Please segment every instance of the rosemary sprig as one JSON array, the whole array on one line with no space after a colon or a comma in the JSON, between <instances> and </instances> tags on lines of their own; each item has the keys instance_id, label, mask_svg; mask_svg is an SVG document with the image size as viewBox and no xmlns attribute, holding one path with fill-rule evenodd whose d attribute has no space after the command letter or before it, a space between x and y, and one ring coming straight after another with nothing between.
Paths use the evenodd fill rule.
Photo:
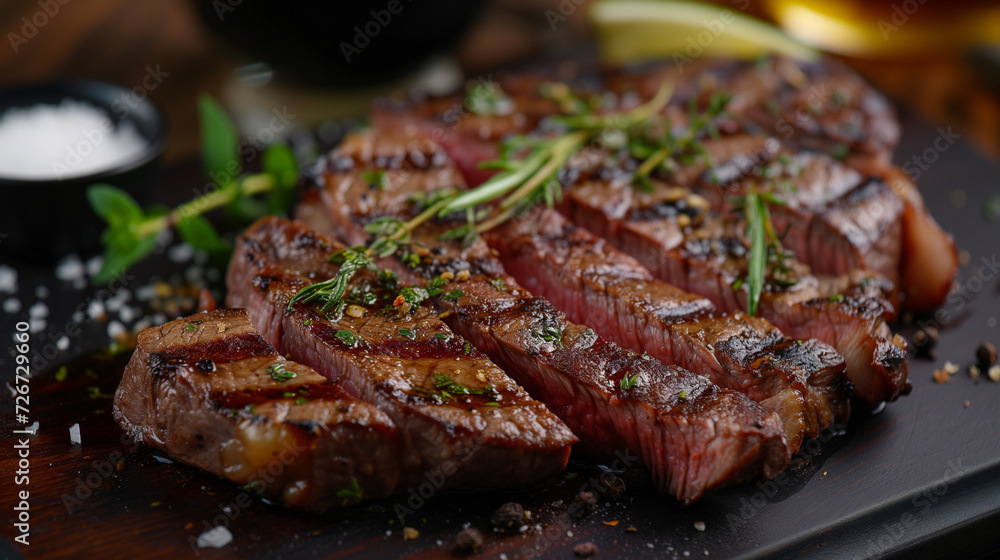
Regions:
<instances>
[{"instance_id":1,"label":"rosemary sprig","mask_svg":"<svg viewBox=\"0 0 1000 560\"><path fill-rule=\"evenodd\" d=\"M748 313L755 316L763 288L766 269L767 237L767 229L764 224L767 219L767 209L763 201L756 192L750 192L745 195L745 213L747 225L747 233L750 240L750 249L748 265L747 285L749 293L748 298Z\"/></svg>"},{"instance_id":2,"label":"rosemary sprig","mask_svg":"<svg viewBox=\"0 0 1000 560\"><path fill-rule=\"evenodd\" d=\"M756 315L768 270L768 265L771 264L770 281L775 284L785 286L794 285L797 281L787 261L792 255L783 249L780 237L776 232L771 221L768 204L785 205L784 200L767 191L761 192L753 188L746 194L733 200L740 205L746 222L746 234L750 243L747 274L745 281L748 291L747 311L751 315ZM740 289L744 283L744 278L738 278L733 285L733 289Z\"/></svg>"}]
</instances>

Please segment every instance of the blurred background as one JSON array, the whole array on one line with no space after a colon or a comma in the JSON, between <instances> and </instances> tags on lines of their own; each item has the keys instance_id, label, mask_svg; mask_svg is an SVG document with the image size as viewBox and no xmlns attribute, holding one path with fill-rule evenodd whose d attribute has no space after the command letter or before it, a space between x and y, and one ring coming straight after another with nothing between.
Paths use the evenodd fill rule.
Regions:
<instances>
[{"instance_id":1,"label":"blurred background","mask_svg":"<svg viewBox=\"0 0 1000 560\"><path fill-rule=\"evenodd\" d=\"M294 129L308 129L334 140L374 96L414 82L442 88L461 84L461 79L530 60L596 57L587 14L595 0L476 0L468 1L376 0L333 9L324 2L280 2L264 0L4 0L0 5L0 86L64 77L98 79L129 87L135 99L149 97L167 113L170 134L165 163L191 158L198 150L196 97L208 91L227 105L244 131L260 130L256 123L284 105L294 116ZM931 121L953 125L991 155L1000 154L1000 55L993 44L1000 43L1000 9L996 2L904 0L817 2L805 0L730 0L719 7L745 13L780 24L794 36L842 57L903 107L918 112Z\"/></svg>"}]
</instances>

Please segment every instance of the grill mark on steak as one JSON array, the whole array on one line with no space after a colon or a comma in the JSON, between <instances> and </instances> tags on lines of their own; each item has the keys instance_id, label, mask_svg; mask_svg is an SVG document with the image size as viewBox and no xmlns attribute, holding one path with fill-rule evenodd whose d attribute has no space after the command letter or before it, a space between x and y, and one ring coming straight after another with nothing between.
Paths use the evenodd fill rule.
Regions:
<instances>
[{"instance_id":1,"label":"grill mark on steak","mask_svg":"<svg viewBox=\"0 0 1000 560\"><path fill-rule=\"evenodd\" d=\"M338 381L347 391L379 407L393 419L402 440L402 470L398 486L399 490L426 482L428 476L444 476L443 488L521 488L551 478L564 468L575 438L566 426L540 403L533 400L482 353L465 351L464 340L450 330L428 306L419 306L406 313L391 307L393 294L377 294L363 317L328 316L300 303L285 311L297 291L315 280L331 278L340 268L326 257L344 247L298 223L271 218L256 222L240 238L227 277L228 303L247 307L252 319L267 339L297 360L314 366L320 374ZM353 277L347 291L381 285L373 273L365 269ZM438 375L469 389L468 394L438 392ZM254 279L261 275L271 278L266 292L254 287ZM405 341L399 329L409 329L414 339ZM254 258L241 258L251 252Z\"/></svg>"},{"instance_id":2,"label":"grill mark on steak","mask_svg":"<svg viewBox=\"0 0 1000 560\"><path fill-rule=\"evenodd\" d=\"M667 217L640 221L631 219L629 213L656 199L667 189L658 185L652 193L639 193L627 184L591 181L568 189L563 210L577 224L588 228L637 260L660 279L684 290L708 297L723 313L746 310L746 285L734 289L734 282L746 277L747 257L738 224L723 221L719 216L709 212L696 224L682 228L675 219ZM890 283L870 272L858 271L839 277L815 277L800 263L792 263L799 282L788 288L769 281L761 297L760 315L792 338L820 340L836 348L846 359L848 377L855 386L856 395L871 405L909 393L904 340L891 332L884 319L892 313L893 290Z\"/></svg>"},{"instance_id":3,"label":"grill mark on steak","mask_svg":"<svg viewBox=\"0 0 1000 560\"><path fill-rule=\"evenodd\" d=\"M437 240L435 233L454 224L441 224L416 230L413 238L431 250L419 267L411 268L392 258L385 262L408 282L423 282L442 271L469 266L470 277L459 285L462 295L453 301L436 300L437 306L448 314L446 321L554 411L583 439L576 448L593 456L608 457L617 449L638 454L660 489L686 501L696 500L706 490L735 482L774 476L786 465L790 456L777 415L737 392L718 387L704 377L625 349L600 337L588 327L572 323L547 300L530 295L509 276L481 239L466 247ZM358 179L332 170L322 180L323 194L301 204L297 213L320 225L324 220L342 220L333 230L346 233L343 241L357 244L368 237L357 224L375 218L350 198L350 185ZM395 193L400 197L426 192L433 187L407 183L417 191ZM621 387L624 376L639 384L631 389ZM415 207L398 208L401 217L413 215ZM356 144L346 144L337 151L346 151ZM317 204L329 210L325 217Z\"/></svg>"},{"instance_id":4,"label":"grill mark on steak","mask_svg":"<svg viewBox=\"0 0 1000 560\"><path fill-rule=\"evenodd\" d=\"M792 341L764 320L741 314L719 315L710 300L689 294L655 279L651 273L635 261L583 229L575 227L554 210L537 210L487 233L484 238L497 252L507 270L529 290L547 298L573 321L584 322L621 345L710 377L715 384L742 392L780 414L791 453L795 453L805 437L814 437L834 422L845 421L849 414L843 358L827 345L817 341Z\"/></svg>"},{"instance_id":5,"label":"grill mark on steak","mask_svg":"<svg viewBox=\"0 0 1000 560\"><path fill-rule=\"evenodd\" d=\"M115 395L113 414L131 438L163 451L178 460L242 484L253 484L264 493L289 505L319 511L358 501L337 493L357 485L363 498L385 497L395 488L399 475L399 439L391 419L375 407L349 396L344 390L307 367L284 359L256 332L244 310L222 309L177 320L143 331ZM276 380L267 369L277 364L295 376L285 381Z\"/></svg>"}]
</instances>

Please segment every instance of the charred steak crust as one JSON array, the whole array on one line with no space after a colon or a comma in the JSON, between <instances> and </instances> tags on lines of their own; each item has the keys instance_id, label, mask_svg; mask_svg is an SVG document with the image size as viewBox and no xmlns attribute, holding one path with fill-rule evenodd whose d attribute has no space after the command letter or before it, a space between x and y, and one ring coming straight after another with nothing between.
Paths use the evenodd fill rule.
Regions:
<instances>
[{"instance_id":1,"label":"charred steak crust","mask_svg":"<svg viewBox=\"0 0 1000 560\"><path fill-rule=\"evenodd\" d=\"M642 209L660 204L663 198L685 197L686 190L657 184L651 193L636 194L629 185L613 181L588 181L568 191L562 210L577 224L590 229L649 268L656 277L677 287L709 298L721 312L745 311L747 288L738 280L746 276L747 254L740 237L738 224L727 222L711 211L705 211L692 223L681 225L675 213L661 211L653 215ZM790 263L799 281L790 288L771 281L762 295L760 311L762 316L791 338L820 340L834 347L846 359L848 376L858 397L870 404L894 400L910 391L905 340L891 332L885 320L892 314L892 284L879 277L877 273L862 271L833 278L814 277L802 263Z\"/></svg>"},{"instance_id":2,"label":"charred steak crust","mask_svg":"<svg viewBox=\"0 0 1000 560\"><path fill-rule=\"evenodd\" d=\"M397 490L445 476L440 488L522 488L546 480L564 469L575 437L560 420L518 386L487 358L449 329L426 304L405 313L392 306L393 293L386 293L372 273L366 270L354 276L349 289L372 294L375 301L357 304L364 312L333 317L301 304L285 309L296 292L313 281L332 277L340 267L329 262L328 256L344 246L298 223L271 218L254 223L240 238L227 277L229 304L245 306L265 337L290 356L314 367L323 375L340 383L348 392L379 407L391 417L400 433L402 470Z\"/></svg>"},{"instance_id":3,"label":"charred steak crust","mask_svg":"<svg viewBox=\"0 0 1000 560\"><path fill-rule=\"evenodd\" d=\"M590 328L572 323L545 299L535 297L519 287L481 239L469 246L437 240L437 234L449 224L438 224L418 230L414 238L430 250L415 269L390 258L384 265L391 267L406 281L421 283L446 271L469 276L460 284L461 296L451 301L436 300L437 307L448 314L446 321L558 414L581 437L580 450L599 457L613 456L615 450L638 455L661 489L687 501L697 499L705 490L738 481L773 476L786 465L790 455L777 415L737 392L720 388L704 377L625 349L599 336ZM329 161L348 158L356 164L349 170L334 167L316 177L317 193L297 210L317 224L329 220L333 231L349 244L365 243L364 223L389 212L405 217L415 210L409 196L449 185L410 180L392 189L376 212L356 197L364 182L359 174L375 167L379 154L392 149L402 151L415 138L399 133L355 135L331 155ZM450 181L462 180L454 174Z\"/></svg>"},{"instance_id":4,"label":"charred steak crust","mask_svg":"<svg viewBox=\"0 0 1000 560\"><path fill-rule=\"evenodd\" d=\"M646 352L667 364L676 364L709 377L717 384L743 393L781 415L786 439L793 454L806 437L815 437L834 422L844 422L849 415L848 384L844 378L845 363L832 347L814 340L792 341L764 320L739 313L723 315L705 298L692 295L657 280L639 263L583 229L572 225L555 210L539 209L487 233L484 239L495 249L507 270L532 292L548 298L573 321L586 322L604 336L635 351Z\"/></svg>"},{"instance_id":5,"label":"charred steak crust","mask_svg":"<svg viewBox=\"0 0 1000 560\"><path fill-rule=\"evenodd\" d=\"M115 395L113 415L132 438L160 450L181 461L258 490L289 505L317 511L358 502L360 498L386 497L396 486L399 475L399 439L391 419L375 407L350 396L339 387L303 365L284 359L256 332L244 310L223 309L182 318L142 332Z\"/></svg>"}]
</instances>

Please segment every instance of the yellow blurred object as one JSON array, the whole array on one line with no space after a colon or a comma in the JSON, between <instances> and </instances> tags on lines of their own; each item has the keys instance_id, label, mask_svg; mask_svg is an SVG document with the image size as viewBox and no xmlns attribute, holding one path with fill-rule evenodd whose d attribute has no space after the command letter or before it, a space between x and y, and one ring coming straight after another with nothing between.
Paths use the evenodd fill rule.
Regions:
<instances>
[{"instance_id":1,"label":"yellow blurred object","mask_svg":"<svg viewBox=\"0 0 1000 560\"><path fill-rule=\"evenodd\" d=\"M766 13L795 37L816 47L846 55L870 58L883 58L937 56L952 56L966 47L976 44L1000 42L1000 4L994 1L951 1L946 3L927 0L766 0Z\"/></svg>"},{"instance_id":2,"label":"yellow blurred object","mask_svg":"<svg viewBox=\"0 0 1000 560\"><path fill-rule=\"evenodd\" d=\"M818 52L794 39L779 29L724 6L693 2L662 0L603 0L592 5L589 14L598 36L602 56L607 62L620 63L656 58L672 58L679 63L705 55L752 59L771 52L805 60L813 60L819 57Z\"/></svg>"}]
</instances>

